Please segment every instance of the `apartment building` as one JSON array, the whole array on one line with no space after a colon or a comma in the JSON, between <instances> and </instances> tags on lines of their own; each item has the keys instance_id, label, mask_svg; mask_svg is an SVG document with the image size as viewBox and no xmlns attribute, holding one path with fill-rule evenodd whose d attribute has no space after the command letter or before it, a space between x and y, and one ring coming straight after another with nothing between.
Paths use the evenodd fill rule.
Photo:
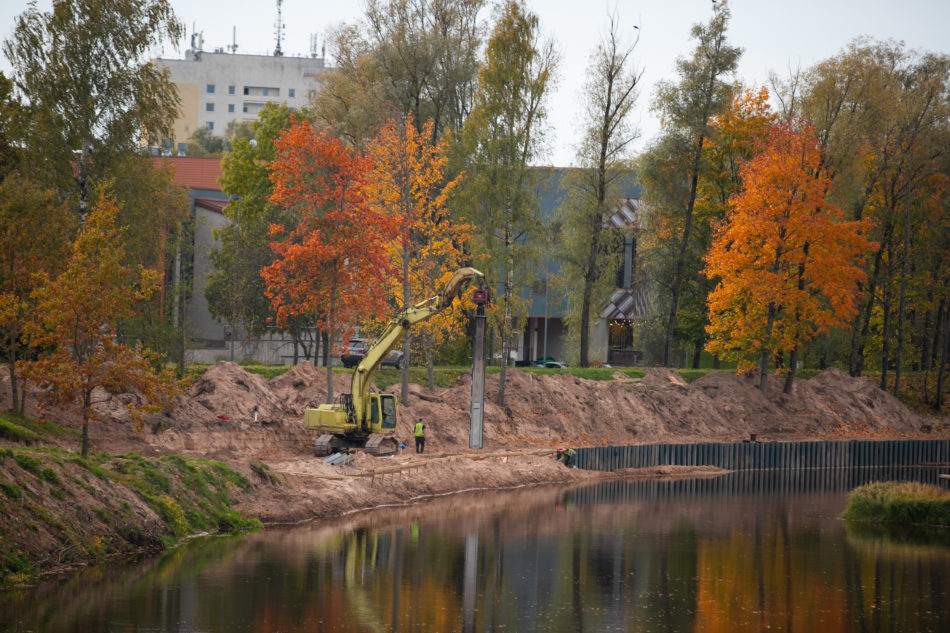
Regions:
<instances>
[{"instance_id":1,"label":"apartment building","mask_svg":"<svg viewBox=\"0 0 950 633\"><path fill-rule=\"evenodd\" d=\"M311 95L320 88L320 78L325 70L323 58L230 54L219 48L212 52L190 49L185 52L185 59L153 59L156 66L170 71L172 80L177 86L182 103L179 116L174 123L174 147L182 150L187 141L200 126L209 127L216 135L224 135L230 125L235 122L254 120L266 103L286 103L291 110L306 105Z\"/></svg>"}]
</instances>

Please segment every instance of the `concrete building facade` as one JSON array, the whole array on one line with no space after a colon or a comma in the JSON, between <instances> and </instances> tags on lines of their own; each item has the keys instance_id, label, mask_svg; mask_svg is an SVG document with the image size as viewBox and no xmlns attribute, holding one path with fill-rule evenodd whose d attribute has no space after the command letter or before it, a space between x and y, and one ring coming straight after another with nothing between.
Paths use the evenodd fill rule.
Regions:
<instances>
[{"instance_id":1,"label":"concrete building facade","mask_svg":"<svg viewBox=\"0 0 950 633\"><path fill-rule=\"evenodd\" d=\"M305 106L312 94L320 88L320 77L325 70L323 58L231 54L218 50L214 52L189 49L183 59L170 59L158 58L152 61L159 68L169 70L172 80L177 86L181 100L180 114L174 124L174 146L181 151L184 145L199 127L209 127L216 135L223 136L230 125L236 122L254 120L266 103L286 103L291 110Z\"/></svg>"}]
</instances>

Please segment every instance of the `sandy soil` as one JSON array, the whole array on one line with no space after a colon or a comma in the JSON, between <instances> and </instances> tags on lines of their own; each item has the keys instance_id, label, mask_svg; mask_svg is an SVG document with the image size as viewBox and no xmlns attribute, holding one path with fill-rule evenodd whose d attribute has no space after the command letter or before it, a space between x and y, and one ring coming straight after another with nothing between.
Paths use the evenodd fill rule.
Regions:
<instances>
[{"instance_id":1,"label":"sandy soil","mask_svg":"<svg viewBox=\"0 0 950 633\"><path fill-rule=\"evenodd\" d=\"M917 415L867 379L854 379L832 368L809 380L797 380L792 395L781 394L782 378L773 376L766 396L758 390L751 376L716 372L687 385L677 373L664 369L648 369L644 379L631 379L618 371L610 381L590 381L568 375L540 375L514 370L508 372L506 407L495 404L499 375L488 376L483 450L468 450L470 391L469 377L463 375L458 386L431 391L411 384L409 400L401 405L397 440L412 447L412 421L421 417L427 424L426 455L416 455L409 449L392 457L376 458L357 452L353 464L334 467L311 455L316 433L302 428L302 410L325 401L326 373L306 361L272 381L249 373L234 363L222 362L208 369L177 401L175 408L149 419L138 433L119 402L129 394L113 398L101 393L100 419L90 426L93 448L112 453L137 452L146 456L174 453L219 459L256 481L254 492L243 502L242 511L272 524L339 515L362 508L410 503L415 499L467 489L514 487L538 483L581 481L606 475L566 469L551 458L557 445L584 446L661 442L738 441L755 432L759 440L846 437L950 437L949 420ZM78 416L75 410L47 409L38 413L31 399L27 414L78 427ZM684 474L674 469L662 472L619 472L612 476L675 476ZM334 374L334 394L349 390L348 375ZM0 407L9 407L9 385L0 383ZM262 474L258 464L265 464L277 481ZM258 423L252 419L255 405L259 413Z\"/></svg>"}]
</instances>

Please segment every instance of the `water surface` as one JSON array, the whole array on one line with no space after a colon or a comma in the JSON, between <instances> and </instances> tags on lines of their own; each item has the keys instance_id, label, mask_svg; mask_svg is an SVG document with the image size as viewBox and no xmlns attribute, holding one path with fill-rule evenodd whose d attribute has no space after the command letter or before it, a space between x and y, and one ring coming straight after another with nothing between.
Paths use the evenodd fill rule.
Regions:
<instances>
[{"instance_id":1,"label":"water surface","mask_svg":"<svg viewBox=\"0 0 950 633\"><path fill-rule=\"evenodd\" d=\"M1 631L198 631L207 632L386 631L665 632L669 631L950 632L950 536L947 532L914 530L897 533L839 521L847 490L870 479L937 479L935 470L907 468L886 471L743 472L710 479L651 482L612 481L581 488L546 487L453 496L411 507L380 511L234 538L200 538L157 559L131 567L90 570L74 578L0 596Z\"/></svg>"}]
</instances>

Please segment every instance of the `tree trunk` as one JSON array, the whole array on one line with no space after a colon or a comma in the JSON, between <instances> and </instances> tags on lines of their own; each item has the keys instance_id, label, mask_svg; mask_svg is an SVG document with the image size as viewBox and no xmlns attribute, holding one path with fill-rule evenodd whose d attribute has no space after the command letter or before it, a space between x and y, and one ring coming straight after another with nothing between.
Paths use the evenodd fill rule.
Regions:
<instances>
[{"instance_id":1,"label":"tree trunk","mask_svg":"<svg viewBox=\"0 0 950 633\"><path fill-rule=\"evenodd\" d=\"M428 388L430 392L434 392L435 388L434 369L434 346L432 334L430 333L425 334L426 340L426 353L427 357L426 361L427 367L427 372Z\"/></svg>"},{"instance_id":2,"label":"tree trunk","mask_svg":"<svg viewBox=\"0 0 950 633\"><path fill-rule=\"evenodd\" d=\"M513 277L514 259L512 239L512 231L506 227L505 234L505 251L507 255L504 276L505 274L503 293L504 307L502 329L502 348L501 371L499 377L499 388L496 403L504 408L505 402L506 372L510 355L511 333L513 329L511 300L513 295Z\"/></svg>"},{"instance_id":3,"label":"tree trunk","mask_svg":"<svg viewBox=\"0 0 950 633\"><path fill-rule=\"evenodd\" d=\"M8 363L8 371L10 379L12 402L12 406L11 410L17 413L20 409L19 402L19 396L16 372L15 371L15 355Z\"/></svg>"},{"instance_id":4,"label":"tree trunk","mask_svg":"<svg viewBox=\"0 0 950 633\"><path fill-rule=\"evenodd\" d=\"M892 233L893 226L890 222L884 226L882 239L874 258L872 273L867 285L867 298L862 315L855 316L855 325L852 330L852 347L850 363L850 374L856 377L861 375L863 371L865 344L870 332L870 324L884 251ZM860 329L856 326L860 323Z\"/></svg>"},{"instance_id":5,"label":"tree trunk","mask_svg":"<svg viewBox=\"0 0 950 633\"><path fill-rule=\"evenodd\" d=\"M763 347L760 360L761 373L760 376L760 391L764 396L767 391L767 385L769 358L769 351L767 347ZM776 314L776 310L774 303L770 303L769 307L764 341L768 341L771 335Z\"/></svg>"},{"instance_id":6,"label":"tree trunk","mask_svg":"<svg viewBox=\"0 0 950 633\"><path fill-rule=\"evenodd\" d=\"M898 325L894 392L895 398L899 396L900 383L903 357L904 328L906 304L906 292L910 234L910 210L908 207L905 212L901 270L900 277L900 291L898 311Z\"/></svg>"},{"instance_id":7,"label":"tree trunk","mask_svg":"<svg viewBox=\"0 0 950 633\"><path fill-rule=\"evenodd\" d=\"M934 409L939 412L942 408L945 373L948 360L948 353L950 353L950 305L945 302L943 305L942 315L938 315L938 337L940 341L938 351L939 358L938 363L936 392L934 402Z\"/></svg>"},{"instance_id":8,"label":"tree trunk","mask_svg":"<svg viewBox=\"0 0 950 633\"><path fill-rule=\"evenodd\" d=\"M89 422L91 403L91 389L83 394L82 415L81 438L81 456L84 460L88 456L89 442Z\"/></svg>"},{"instance_id":9,"label":"tree trunk","mask_svg":"<svg viewBox=\"0 0 950 633\"><path fill-rule=\"evenodd\" d=\"M694 206L698 184L699 169L704 141L704 135L700 134L693 162L690 185L690 191L685 216L683 233L674 270L671 301L665 338L663 365L670 368L673 346L673 333L675 328L676 316L684 272L686 255L691 232Z\"/></svg>"},{"instance_id":10,"label":"tree trunk","mask_svg":"<svg viewBox=\"0 0 950 633\"><path fill-rule=\"evenodd\" d=\"M797 366L798 347L797 345L791 349L789 367L786 374L786 378L783 389L783 394L791 394Z\"/></svg>"},{"instance_id":11,"label":"tree trunk","mask_svg":"<svg viewBox=\"0 0 950 633\"><path fill-rule=\"evenodd\" d=\"M409 370L411 347L411 332L407 329L403 338L403 364L401 372L401 396L402 402L408 402L409 396ZM410 255L408 242L404 240L402 258L403 266L403 302L402 309L406 309L415 302L411 300L410 293L410 276L409 265Z\"/></svg>"},{"instance_id":12,"label":"tree trunk","mask_svg":"<svg viewBox=\"0 0 950 633\"><path fill-rule=\"evenodd\" d=\"M694 355L692 361L692 369L699 369L700 365L701 355L703 347L703 340L696 340L694 343Z\"/></svg>"},{"instance_id":13,"label":"tree trunk","mask_svg":"<svg viewBox=\"0 0 950 633\"><path fill-rule=\"evenodd\" d=\"M886 286L882 304L883 314L882 341L881 360L881 372L880 389L887 391L887 379L888 367L890 360L890 305L891 295L890 288Z\"/></svg>"},{"instance_id":14,"label":"tree trunk","mask_svg":"<svg viewBox=\"0 0 950 633\"><path fill-rule=\"evenodd\" d=\"M335 293L331 293L329 305L326 316L326 324L325 331L328 338L328 342L332 341L331 336L335 331L333 328L333 317L335 310ZM333 390L332 369L328 353L325 372L326 370L327 390L326 404L333 404ZM328 349L330 346L328 343Z\"/></svg>"}]
</instances>

